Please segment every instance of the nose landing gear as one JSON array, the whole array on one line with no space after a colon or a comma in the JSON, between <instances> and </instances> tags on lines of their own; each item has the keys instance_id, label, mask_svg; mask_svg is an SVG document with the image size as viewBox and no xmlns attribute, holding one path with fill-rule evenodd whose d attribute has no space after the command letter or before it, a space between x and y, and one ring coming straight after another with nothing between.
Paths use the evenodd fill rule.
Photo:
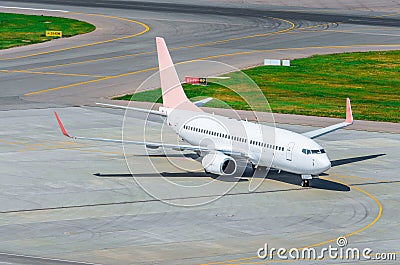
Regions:
<instances>
[{"instance_id":1,"label":"nose landing gear","mask_svg":"<svg viewBox=\"0 0 400 265\"><path fill-rule=\"evenodd\" d=\"M309 187L310 185L309 180L313 178L312 177L311 175L301 175L302 180L301 185L303 187Z\"/></svg>"},{"instance_id":2,"label":"nose landing gear","mask_svg":"<svg viewBox=\"0 0 400 265\"><path fill-rule=\"evenodd\" d=\"M301 186L304 187L309 187L309 180L308 179L304 179L303 181L302 179Z\"/></svg>"}]
</instances>

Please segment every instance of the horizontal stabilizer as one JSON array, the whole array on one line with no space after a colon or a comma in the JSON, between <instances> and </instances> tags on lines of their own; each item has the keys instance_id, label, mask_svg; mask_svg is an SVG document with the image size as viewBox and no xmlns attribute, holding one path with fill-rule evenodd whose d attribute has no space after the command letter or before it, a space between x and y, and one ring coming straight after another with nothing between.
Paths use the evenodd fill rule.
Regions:
<instances>
[{"instance_id":1,"label":"horizontal stabilizer","mask_svg":"<svg viewBox=\"0 0 400 265\"><path fill-rule=\"evenodd\" d=\"M140 112L148 113L157 115L166 116L167 116L167 114L163 112L155 110L143 109L131 107L125 106L116 105L103 103L96 103L96 105L104 106L108 107L124 109L132 110Z\"/></svg>"},{"instance_id":2,"label":"horizontal stabilizer","mask_svg":"<svg viewBox=\"0 0 400 265\"><path fill-rule=\"evenodd\" d=\"M208 98L201 100L193 102L196 106L200 107L206 104L212 100L214 99L212 97L208 97Z\"/></svg>"}]
</instances>

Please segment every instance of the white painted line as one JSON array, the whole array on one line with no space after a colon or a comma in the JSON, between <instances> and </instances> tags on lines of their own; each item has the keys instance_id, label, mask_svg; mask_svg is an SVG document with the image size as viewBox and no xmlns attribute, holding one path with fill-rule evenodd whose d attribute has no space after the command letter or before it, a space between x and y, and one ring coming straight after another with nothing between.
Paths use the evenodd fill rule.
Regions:
<instances>
[{"instance_id":1,"label":"white painted line","mask_svg":"<svg viewBox=\"0 0 400 265\"><path fill-rule=\"evenodd\" d=\"M4 6L0 6L0 8L9 9L14 9L25 10L40 11L57 12L61 12L68 13L69 11L64 10L60 10L44 9L31 8L23 7L14 7Z\"/></svg>"},{"instance_id":2,"label":"white painted line","mask_svg":"<svg viewBox=\"0 0 400 265\"><path fill-rule=\"evenodd\" d=\"M0 257L2 254L3 256L16 257L27 258L39 260L50 261L62 262L79 264L88 265L101 265L103 264L92 263L77 261L61 259L49 258L34 256L25 255L8 253L0 253Z\"/></svg>"}]
</instances>

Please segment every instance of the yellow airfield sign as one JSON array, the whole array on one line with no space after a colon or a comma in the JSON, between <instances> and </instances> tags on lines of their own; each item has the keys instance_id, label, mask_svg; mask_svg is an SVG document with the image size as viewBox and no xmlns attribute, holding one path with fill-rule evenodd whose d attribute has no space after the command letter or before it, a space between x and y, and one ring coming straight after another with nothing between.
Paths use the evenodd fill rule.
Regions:
<instances>
[{"instance_id":1,"label":"yellow airfield sign","mask_svg":"<svg viewBox=\"0 0 400 265\"><path fill-rule=\"evenodd\" d=\"M46 31L46 37L62 37L62 31Z\"/></svg>"}]
</instances>

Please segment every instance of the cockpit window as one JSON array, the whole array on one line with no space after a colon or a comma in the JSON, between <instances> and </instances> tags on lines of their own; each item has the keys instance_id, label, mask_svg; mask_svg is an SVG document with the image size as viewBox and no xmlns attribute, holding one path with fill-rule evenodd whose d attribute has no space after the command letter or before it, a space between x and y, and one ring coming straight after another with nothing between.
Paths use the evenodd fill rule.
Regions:
<instances>
[{"instance_id":1,"label":"cockpit window","mask_svg":"<svg viewBox=\"0 0 400 265\"><path fill-rule=\"evenodd\" d=\"M302 149L302 153L309 155L310 154L323 154L327 152L323 149L316 150Z\"/></svg>"}]
</instances>

